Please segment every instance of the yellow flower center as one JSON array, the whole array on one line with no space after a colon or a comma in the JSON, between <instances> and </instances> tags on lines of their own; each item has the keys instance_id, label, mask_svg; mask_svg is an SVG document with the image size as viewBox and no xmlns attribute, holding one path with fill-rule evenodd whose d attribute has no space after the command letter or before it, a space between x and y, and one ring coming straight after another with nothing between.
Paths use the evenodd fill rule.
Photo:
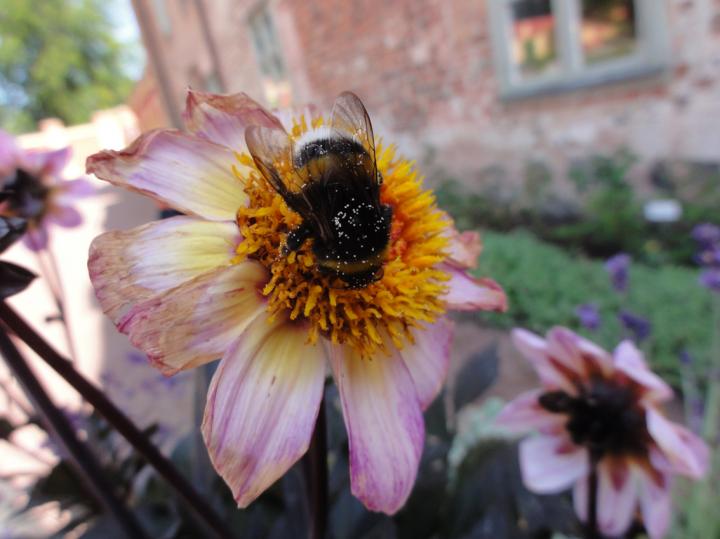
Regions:
<instances>
[{"instance_id":1,"label":"yellow flower center","mask_svg":"<svg viewBox=\"0 0 720 539\"><path fill-rule=\"evenodd\" d=\"M238 154L238 161L252 169L250 173L234 171L249 198L249 205L238 210L237 221L243 240L238 246L236 261L246 258L256 259L269 269L272 277L262 291L268 299L268 310L274 317L283 312L289 313L290 319L309 321L309 342L314 343L321 334L333 342L350 345L366 358L386 348L386 335L399 348L412 339L411 329L423 323L433 323L445 310L443 297L449 275L437 267L446 257L447 239L445 233L450 223L437 207L432 193L422 189L422 182L410 162L396 158L394 147L378 143L376 148L377 166L382 175L381 202L391 206L393 210L389 248L381 279L361 289L347 288L339 278L320 271L309 239L298 251L283 255L281 249L288 233L302 223L301 217L288 208L284 200L261 175L249 154ZM307 130L305 120L301 117L294 125L291 136L298 137Z\"/></svg>"}]
</instances>

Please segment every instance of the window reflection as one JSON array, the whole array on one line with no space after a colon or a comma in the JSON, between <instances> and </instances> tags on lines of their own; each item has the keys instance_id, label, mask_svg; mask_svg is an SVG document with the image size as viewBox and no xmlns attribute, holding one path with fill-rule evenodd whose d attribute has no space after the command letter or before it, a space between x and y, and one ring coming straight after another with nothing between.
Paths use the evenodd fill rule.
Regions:
<instances>
[{"instance_id":1,"label":"window reflection","mask_svg":"<svg viewBox=\"0 0 720 539\"><path fill-rule=\"evenodd\" d=\"M591 64L623 57L633 53L637 44L635 4L633 0L582 0L582 16L581 41L586 63Z\"/></svg>"},{"instance_id":2,"label":"window reflection","mask_svg":"<svg viewBox=\"0 0 720 539\"><path fill-rule=\"evenodd\" d=\"M531 77L546 73L557 68L559 64L555 39L555 19L552 9L550 0L518 0L512 3L513 29L513 38L512 49L513 59L522 77Z\"/></svg>"}]
</instances>

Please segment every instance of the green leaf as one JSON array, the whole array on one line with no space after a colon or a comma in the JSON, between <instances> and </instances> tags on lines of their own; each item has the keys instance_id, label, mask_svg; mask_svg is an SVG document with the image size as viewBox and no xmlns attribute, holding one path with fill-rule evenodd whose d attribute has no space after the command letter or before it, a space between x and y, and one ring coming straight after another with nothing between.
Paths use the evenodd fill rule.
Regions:
<instances>
[{"instance_id":1,"label":"green leaf","mask_svg":"<svg viewBox=\"0 0 720 539\"><path fill-rule=\"evenodd\" d=\"M0 299L4 300L9 297L22 291L29 286L32 281L36 278L35 274L20 266L8 262L0 261Z\"/></svg>"}]
</instances>

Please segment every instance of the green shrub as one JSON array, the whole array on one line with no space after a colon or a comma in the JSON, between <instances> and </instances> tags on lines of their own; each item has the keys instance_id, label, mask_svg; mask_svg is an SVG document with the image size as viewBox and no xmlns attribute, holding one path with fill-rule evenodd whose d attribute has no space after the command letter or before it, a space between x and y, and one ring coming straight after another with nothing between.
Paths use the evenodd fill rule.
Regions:
<instances>
[{"instance_id":1,"label":"green shrub","mask_svg":"<svg viewBox=\"0 0 720 539\"><path fill-rule=\"evenodd\" d=\"M472 190L452 179L443 181L436 191L439 205L452 214L459 226L467 228L486 228L502 232L520 229L530 229L538 238L596 258L606 258L621 251L629 252L638 260L656 266L669 263L693 266L696 246L691 237L692 227L704 222L720 223L717 183L720 178L720 166L682 162L659 163L652 172L653 188L649 198L675 198L682 204L683 216L674 223L653 223L646 220L643 214L644 197L635 192L634 185L626 179L636 159L628 151L621 150L609 155L592 155L573 163L567 172L573 187L560 192L552 179L552 170L541 161L526 162L523 186L506 187L499 195L497 185L482 183Z\"/></svg>"},{"instance_id":2,"label":"green shrub","mask_svg":"<svg viewBox=\"0 0 720 539\"><path fill-rule=\"evenodd\" d=\"M677 386L680 379L678 353L685 348L705 365L707 361L711 332L711 304L709 293L697 284L697 270L669 266L654 268L636 263L631 266L629 294L627 300L614 292L602 263L568 253L560 248L542 242L526 232L501 233L483 232L484 247L477 275L491 276L503 286L509 298L509 310L506 314L484 313L478 315L486 323L505 328L521 326L542 334L554 325L568 326L611 350L625 335L616 315L621 306L652 321L653 334L642 346L655 370ZM574 310L584 303L593 303L600 311L603 323L598 331L591 332L581 327Z\"/></svg>"}]
</instances>

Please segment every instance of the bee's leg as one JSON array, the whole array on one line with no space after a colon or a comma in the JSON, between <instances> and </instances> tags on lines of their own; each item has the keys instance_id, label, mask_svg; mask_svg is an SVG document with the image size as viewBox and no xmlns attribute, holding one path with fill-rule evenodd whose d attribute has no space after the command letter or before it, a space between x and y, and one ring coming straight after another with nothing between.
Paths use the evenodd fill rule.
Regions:
<instances>
[{"instance_id":1,"label":"bee's leg","mask_svg":"<svg viewBox=\"0 0 720 539\"><path fill-rule=\"evenodd\" d=\"M300 248L305 241L312 235L312 229L307 222L303 222L300 226L288 233L285 243L282 248L282 254L286 255Z\"/></svg>"}]
</instances>

